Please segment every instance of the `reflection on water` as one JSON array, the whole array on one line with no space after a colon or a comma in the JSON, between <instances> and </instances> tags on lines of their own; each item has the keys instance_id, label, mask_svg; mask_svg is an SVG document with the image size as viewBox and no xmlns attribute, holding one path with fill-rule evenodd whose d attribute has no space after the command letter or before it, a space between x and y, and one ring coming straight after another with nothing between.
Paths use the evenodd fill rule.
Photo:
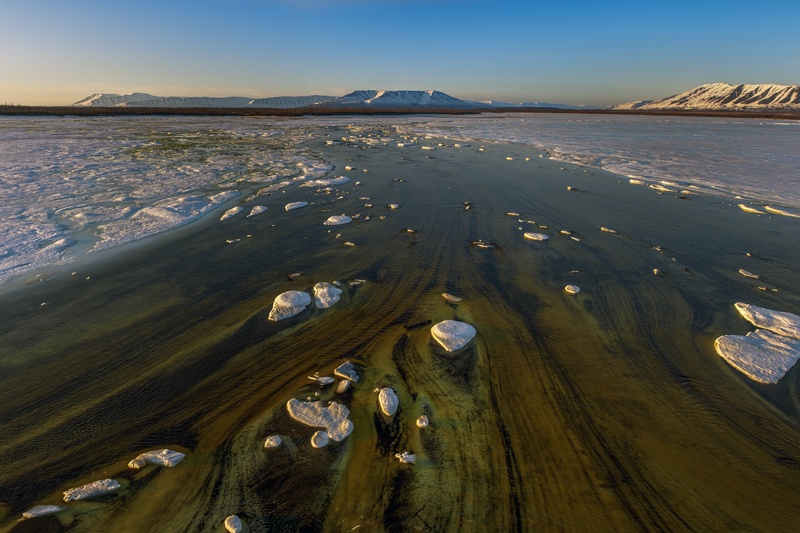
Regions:
<instances>
[{"instance_id":1,"label":"reflection on water","mask_svg":"<svg viewBox=\"0 0 800 533\"><path fill-rule=\"evenodd\" d=\"M798 369L774 387L752 384L713 353L717 335L748 330L732 308L736 300L796 312L800 307L796 288L799 229L791 219L750 215L729 204L697 197L687 200L619 182L616 177L541 160L531 149L498 145L433 150L361 143L330 146L317 139L309 144L340 170L347 164L370 171L329 193L298 187L257 200L270 208L259 217L204 220L69 275L53 277L4 296L0 324L0 531L220 531L225 517L236 513L252 531L361 531L720 530L791 531L797 523L800 482ZM356 429L345 441L314 450L308 442L314 429L291 420L284 406L289 399L314 397L344 402ZM342 300L328 310L310 309L282 322L266 320L274 297L285 290L310 290L316 282L343 282ZM59 514L16 524L20 513L34 504L57 504L63 490L105 477L124 484L115 495L75 503ZM478 336L463 350L448 354L431 340L429 328L407 326L453 318L474 325ZM306 376L329 375L345 359L355 363L362 380L344 396L321 388ZM188 454L176 468L126 468L140 452L167 447ZM395 389L401 404L394 418L379 414L376 387ZM757 270L775 291L758 291L757 282L739 276L737 269ZM322 224L330 215L362 215L350 224L331 228ZM534 228L551 236L549 242L532 242L522 236ZM415 452L416 465L400 464L394 453ZM286 445L265 450L264 438L278 434ZM284 203L309 200L305 209L285 212ZM431 425L421 431L413 422L426 413ZM489 250L470 244L480 238L497 244ZM464 298L455 304L441 298L444 291ZM576 296L562 291L570 283L582 288ZM347 131L331 128L322 131L340 139Z\"/></svg>"}]
</instances>

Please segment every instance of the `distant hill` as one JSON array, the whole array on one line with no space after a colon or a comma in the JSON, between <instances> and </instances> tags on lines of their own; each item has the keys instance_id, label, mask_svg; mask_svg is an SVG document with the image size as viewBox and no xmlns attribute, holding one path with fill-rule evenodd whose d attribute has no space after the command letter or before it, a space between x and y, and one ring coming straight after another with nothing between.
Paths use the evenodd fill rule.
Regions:
<instances>
[{"instance_id":1,"label":"distant hill","mask_svg":"<svg viewBox=\"0 0 800 533\"><path fill-rule=\"evenodd\" d=\"M426 107L435 108L451 108L468 109L484 107L489 107L484 103L458 99L443 92L432 90L358 90L337 98L317 104L318 107L330 108L334 107L351 108L365 107L378 108L422 108Z\"/></svg>"},{"instance_id":2,"label":"distant hill","mask_svg":"<svg viewBox=\"0 0 800 533\"><path fill-rule=\"evenodd\" d=\"M564 104L544 102L520 102L516 103L493 100L479 102L486 104L491 107L498 108L531 108L554 109L594 109L592 106Z\"/></svg>"},{"instance_id":3,"label":"distant hill","mask_svg":"<svg viewBox=\"0 0 800 533\"><path fill-rule=\"evenodd\" d=\"M745 110L750 111L800 109L800 85L756 84L748 84L732 85L725 83L712 83L699 86L691 90L658 100L633 102L611 107L610 109L667 110Z\"/></svg>"},{"instance_id":4,"label":"distant hill","mask_svg":"<svg viewBox=\"0 0 800 533\"><path fill-rule=\"evenodd\" d=\"M146 93L112 94L98 93L90 96L73 104L74 106L93 107L111 107L194 108L245 108L249 107L260 108L286 109L304 107L337 98L333 96L312 95L308 96L285 96L255 99L247 97L191 97L179 96L163 97L151 95Z\"/></svg>"},{"instance_id":5,"label":"distant hill","mask_svg":"<svg viewBox=\"0 0 800 533\"><path fill-rule=\"evenodd\" d=\"M516 103L493 101L480 102L460 99L439 91L431 90L357 90L340 97L319 95L299 96L285 96L265 98L233 97L196 97L176 96L164 97L143 93L118 94L98 93L87 97L71 105L85 107L135 107L158 108L257 108L288 109L301 108L310 106L328 109L426 109L444 109L475 110L495 108L532 108L581 109L586 107L540 102L526 102Z\"/></svg>"}]
</instances>

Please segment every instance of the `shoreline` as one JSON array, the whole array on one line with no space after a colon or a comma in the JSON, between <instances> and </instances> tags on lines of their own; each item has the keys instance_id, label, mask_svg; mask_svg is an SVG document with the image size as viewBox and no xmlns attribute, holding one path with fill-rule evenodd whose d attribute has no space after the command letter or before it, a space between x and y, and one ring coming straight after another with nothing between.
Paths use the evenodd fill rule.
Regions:
<instances>
[{"instance_id":1,"label":"shoreline","mask_svg":"<svg viewBox=\"0 0 800 533\"><path fill-rule=\"evenodd\" d=\"M290 117L313 116L349 116L456 115L466 115L527 113L584 114L591 115L600 114L628 116L672 116L788 120L800 120L800 110L766 110L762 111L744 110L628 110L602 109L518 108L465 109L449 108L338 108L322 109L313 107L281 109L219 108L158 108L136 107L97 107L0 105L0 116L78 116L82 117L105 116L219 116Z\"/></svg>"}]
</instances>

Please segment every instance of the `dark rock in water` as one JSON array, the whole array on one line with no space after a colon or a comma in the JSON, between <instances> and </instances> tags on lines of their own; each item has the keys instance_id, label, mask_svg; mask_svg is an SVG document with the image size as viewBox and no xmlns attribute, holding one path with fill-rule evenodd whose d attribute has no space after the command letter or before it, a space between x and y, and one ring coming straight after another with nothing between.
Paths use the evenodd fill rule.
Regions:
<instances>
[{"instance_id":1,"label":"dark rock in water","mask_svg":"<svg viewBox=\"0 0 800 533\"><path fill-rule=\"evenodd\" d=\"M408 330L412 330L421 328L432 323L432 320L428 319L429 320L426 320L409 325L408 325L404 327Z\"/></svg>"}]
</instances>

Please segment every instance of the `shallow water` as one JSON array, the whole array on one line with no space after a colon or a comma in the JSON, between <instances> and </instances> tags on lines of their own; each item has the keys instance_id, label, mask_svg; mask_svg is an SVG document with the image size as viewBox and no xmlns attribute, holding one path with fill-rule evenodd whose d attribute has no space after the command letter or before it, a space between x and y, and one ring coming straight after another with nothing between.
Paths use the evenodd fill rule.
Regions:
<instances>
[{"instance_id":1,"label":"shallow water","mask_svg":"<svg viewBox=\"0 0 800 533\"><path fill-rule=\"evenodd\" d=\"M205 219L79 268L4 294L0 325L0 531L219 531L226 516L237 513L252 531L339 531L726 530L793 531L800 513L794 502L800 495L800 372L796 367L775 387L753 384L713 353L714 338L751 329L732 309L736 300L796 313L800 308L797 286L800 227L793 218L744 214L733 201L696 196L685 199L628 184L619 176L541 159L531 148L507 145L432 150L361 142L326 147L324 140L353 134L342 127L321 127L306 147L337 167L354 166L353 181L326 195L311 188L290 188L242 205L265 204L270 210L255 218ZM313 450L308 441L314 430L289 419L284 403L320 390L306 376L330 374L343 358L355 362L363 380L344 397L356 429L344 442ZM343 299L329 310L311 309L277 324L266 319L274 296L286 290L309 290L317 281L344 281ZM21 512L35 504L58 503L62 490L107 476L124 482L117 495L72 504L60 514L15 524ZM473 324L479 333L468 347L451 355L436 346L422 322L456 319ZM125 464L140 452L165 446L188 454L176 468L129 470ZM400 399L400 410L391 420L379 414L374 388L392 385ZM398 140L394 128L366 124L359 133ZM329 216L362 214L361 218L333 229L322 224ZM283 436L286 447L265 451L263 440L274 433ZM399 464L395 452L416 452L417 465ZM549 242L526 241L524 231L548 233ZM283 204L309 200L307 208L285 213ZM422 431L413 422L423 412L432 422ZM741 277L739 267L762 275L760 281ZM463 297L462 303L446 303L443 291ZM479 238L496 243L491 250L472 245ZM578 296L564 294L567 283L582 287Z\"/></svg>"}]
</instances>

